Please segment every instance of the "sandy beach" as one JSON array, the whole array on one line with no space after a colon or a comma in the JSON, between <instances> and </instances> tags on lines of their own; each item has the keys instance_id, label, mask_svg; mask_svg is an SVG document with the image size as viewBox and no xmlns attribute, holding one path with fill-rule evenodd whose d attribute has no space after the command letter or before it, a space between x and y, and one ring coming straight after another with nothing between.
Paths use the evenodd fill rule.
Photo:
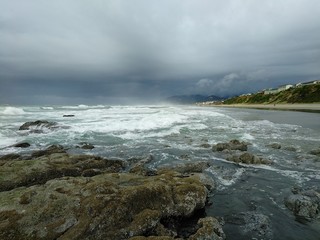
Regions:
<instances>
[{"instance_id":1,"label":"sandy beach","mask_svg":"<svg viewBox=\"0 0 320 240\"><path fill-rule=\"evenodd\" d=\"M279 110L284 110L301 111L320 112L320 103L312 103L308 104L240 104L220 105L209 105L214 107L237 108L247 108L260 109Z\"/></svg>"}]
</instances>

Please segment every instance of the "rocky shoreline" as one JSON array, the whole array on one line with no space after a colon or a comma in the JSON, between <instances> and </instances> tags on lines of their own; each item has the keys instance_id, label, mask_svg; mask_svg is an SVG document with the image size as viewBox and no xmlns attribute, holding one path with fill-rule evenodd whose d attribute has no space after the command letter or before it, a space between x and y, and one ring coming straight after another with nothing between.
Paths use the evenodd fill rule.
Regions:
<instances>
[{"instance_id":1,"label":"rocky shoreline","mask_svg":"<svg viewBox=\"0 0 320 240\"><path fill-rule=\"evenodd\" d=\"M244 213L238 216L227 216L223 219L206 215L206 209L216 204L208 199L215 189L215 182L205 171L212 164L206 161L187 162L170 167L149 168L149 163L153 161L153 156L135 157L128 159L109 159L98 156L83 154L71 154L66 147L59 145L53 145L44 149L34 151L28 154L8 154L0 157L0 239L125 239L138 240L187 239L192 240L215 239L220 240L227 239L222 227L225 221L236 224L244 224L246 231L258 232L258 236L265 237L272 240L272 230L270 221L268 217L255 211ZM299 189L293 188L292 193L284 201L285 206L289 209L299 222L310 222L320 217L320 189ZM213 146L204 143L203 148L209 148L226 160L237 164L274 164L263 156L256 155L247 150L250 143L236 140L214 144ZM58 124L44 121L26 122L23 130L35 132L40 134L48 130L53 131ZM86 151L94 148L93 144L81 142L78 147ZM9 147L28 148L30 143L19 143ZM277 143L271 143L268 147L275 149L281 149L281 145ZM317 155L316 149L312 154Z\"/></svg>"},{"instance_id":2,"label":"rocky shoreline","mask_svg":"<svg viewBox=\"0 0 320 240\"><path fill-rule=\"evenodd\" d=\"M148 158L134 161L110 160L96 156L86 155L71 155L61 146L53 145L46 149L34 152L29 156L14 155L10 154L0 157L1 170L0 175L1 180L0 187L0 239L141 239L226 239L218 220L211 217L198 218L196 213L205 209L209 191L213 189L213 183L197 170L197 166L180 166L176 170L162 169L151 172L144 168L144 164L148 162ZM188 231L182 231L178 223L191 220L196 221ZM198 173L191 173L194 167Z\"/></svg>"}]
</instances>

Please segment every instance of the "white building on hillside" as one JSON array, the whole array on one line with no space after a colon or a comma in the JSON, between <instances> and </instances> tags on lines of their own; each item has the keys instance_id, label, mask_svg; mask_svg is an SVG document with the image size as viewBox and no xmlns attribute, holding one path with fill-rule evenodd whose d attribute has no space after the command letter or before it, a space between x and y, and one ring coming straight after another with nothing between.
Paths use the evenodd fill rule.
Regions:
<instances>
[{"instance_id":1,"label":"white building on hillside","mask_svg":"<svg viewBox=\"0 0 320 240\"><path fill-rule=\"evenodd\" d=\"M295 86L298 87L305 86L309 85L318 84L320 83L320 80L312 80L314 81L305 82L296 84Z\"/></svg>"},{"instance_id":2,"label":"white building on hillside","mask_svg":"<svg viewBox=\"0 0 320 240\"><path fill-rule=\"evenodd\" d=\"M284 91L293 87L293 85L288 84L286 85L282 85L277 88L273 89L272 88L264 90L264 92L263 90L264 94L273 94L278 93L282 91Z\"/></svg>"}]
</instances>

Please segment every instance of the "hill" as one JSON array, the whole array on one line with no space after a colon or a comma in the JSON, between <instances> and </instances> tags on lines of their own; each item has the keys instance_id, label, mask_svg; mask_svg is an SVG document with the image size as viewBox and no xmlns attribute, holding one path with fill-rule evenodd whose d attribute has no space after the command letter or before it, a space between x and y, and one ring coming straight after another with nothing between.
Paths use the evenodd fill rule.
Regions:
<instances>
[{"instance_id":1,"label":"hill","mask_svg":"<svg viewBox=\"0 0 320 240\"><path fill-rule=\"evenodd\" d=\"M288 103L320 103L320 83L316 83L318 84L313 84L309 85L293 87L283 91L277 93L271 94L266 94L263 92L259 92L254 94L248 95L243 95L235 97L230 98L224 101L224 104L265 104Z\"/></svg>"},{"instance_id":2,"label":"hill","mask_svg":"<svg viewBox=\"0 0 320 240\"><path fill-rule=\"evenodd\" d=\"M167 97L166 102L178 104L191 104L199 102L215 101L219 101L223 100L223 98L216 96L212 95L208 96L202 95L180 95L176 96Z\"/></svg>"}]
</instances>

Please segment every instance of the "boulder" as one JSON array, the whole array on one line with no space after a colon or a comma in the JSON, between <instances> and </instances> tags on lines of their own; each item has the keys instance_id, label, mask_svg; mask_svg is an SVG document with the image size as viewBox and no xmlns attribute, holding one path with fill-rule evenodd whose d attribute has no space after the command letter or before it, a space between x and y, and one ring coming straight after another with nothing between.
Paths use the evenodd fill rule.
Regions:
<instances>
[{"instance_id":1,"label":"boulder","mask_svg":"<svg viewBox=\"0 0 320 240\"><path fill-rule=\"evenodd\" d=\"M52 129L57 128L57 123L55 122L51 122L44 120L36 120L38 121L31 122L27 122L20 126L19 130L31 130L29 129L38 130L42 130L43 128Z\"/></svg>"},{"instance_id":2,"label":"boulder","mask_svg":"<svg viewBox=\"0 0 320 240\"><path fill-rule=\"evenodd\" d=\"M14 153L9 153L11 154L7 154L0 157L0 166L2 166L7 161L19 159L22 157L18 154ZM2 165L1 163L2 161Z\"/></svg>"},{"instance_id":3,"label":"boulder","mask_svg":"<svg viewBox=\"0 0 320 240\"><path fill-rule=\"evenodd\" d=\"M320 148L316 149L312 150L311 149L310 154L318 156L320 156Z\"/></svg>"},{"instance_id":4,"label":"boulder","mask_svg":"<svg viewBox=\"0 0 320 240\"><path fill-rule=\"evenodd\" d=\"M35 158L43 156L50 155L54 153L66 153L66 149L61 145L52 145L47 148L43 150L38 150L32 153L31 158Z\"/></svg>"},{"instance_id":5,"label":"boulder","mask_svg":"<svg viewBox=\"0 0 320 240\"><path fill-rule=\"evenodd\" d=\"M78 145L79 148L87 150L90 150L95 148L93 144L88 143L84 142L81 142L79 147Z\"/></svg>"},{"instance_id":6,"label":"boulder","mask_svg":"<svg viewBox=\"0 0 320 240\"><path fill-rule=\"evenodd\" d=\"M53 179L43 184L17 188L10 191L0 192L0 217L1 221L0 228L0 239L98 239L147 239L143 236L148 236L148 239L179 239L180 235L170 236L171 231L161 224L162 219L190 217L196 210L204 208L207 196L207 191L196 174L192 176L181 178L179 173L171 171L164 171L159 175L147 177L129 173L105 173L90 177L66 177ZM189 239L223 239L223 230L213 218L207 218L199 221L200 229Z\"/></svg>"},{"instance_id":7,"label":"boulder","mask_svg":"<svg viewBox=\"0 0 320 240\"><path fill-rule=\"evenodd\" d=\"M250 211L246 212L242 212L235 214L225 216L224 219L226 223L230 223L234 225L238 225L241 232L243 236L246 236L251 239L273 239L273 231L271 222L268 216L264 215L264 214L253 211Z\"/></svg>"},{"instance_id":8,"label":"boulder","mask_svg":"<svg viewBox=\"0 0 320 240\"><path fill-rule=\"evenodd\" d=\"M241 142L238 140L232 140L228 143L220 143L213 145L212 150L220 152L226 150L234 150L247 151L247 147L249 144L245 142Z\"/></svg>"},{"instance_id":9,"label":"boulder","mask_svg":"<svg viewBox=\"0 0 320 240\"><path fill-rule=\"evenodd\" d=\"M283 148L283 149L287 151L296 152L297 150L295 147L291 146L287 146Z\"/></svg>"},{"instance_id":10,"label":"boulder","mask_svg":"<svg viewBox=\"0 0 320 240\"><path fill-rule=\"evenodd\" d=\"M210 167L210 166L209 162L205 161L199 161L197 162L191 162L175 165L177 166L171 166L168 168L172 169L177 172L185 174L194 173L194 172L201 173L206 169ZM166 169L166 167L163 168Z\"/></svg>"},{"instance_id":11,"label":"boulder","mask_svg":"<svg viewBox=\"0 0 320 240\"><path fill-rule=\"evenodd\" d=\"M274 149L281 149L281 145L278 143L272 143L266 146Z\"/></svg>"},{"instance_id":12,"label":"boulder","mask_svg":"<svg viewBox=\"0 0 320 240\"><path fill-rule=\"evenodd\" d=\"M146 156L148 157L134 157L127 160L127 162L131 165L129 171L131 173L139 174L140 175L147 176L156 175L156 171L151 169L146 166L146 164L150 163L153 159L153 156L151 155Z\"/></svg>"},{"instance_id":13,"label":"boulder","mask_svg":"<svg viewBox=\"0 0 320 240\"><path fill-rule=\"evenodd\" d=\"M253 154L246 152L239 155L240 154L237 154L229 155L226 159L226 160L238 163L253 164L269 164L272 162L268 160Z\"/></svg>"},{"instance_id":14,"label":"boulder","mask_svg":"<svg viewBox=\"0 0 320 240\"><path fill-rule=\"evenodd\" d=\"M292 211L298 221L311 221L317 218L319 218L320 208L320 191L318 190L311 189L305 190L298 189L293 189L291 195L286 198L285 199L285 204L288 209Z\"/></svg>"},{"instance_id":15,"label":"boulder","mask_svg":"<svg viewBox=\"0 0 320 240\"><path fill-rule=\"evenodd\" d=\"M211 146L211 145L207 143L204 143L200 145L200 147L205 148L210 148Z\"/></svg>"},{"instance_id":16,"label":"boulder","mask_svg":"<svg viewBox=\"0 0 320 240\"><path fill-rule=\"evenodd\" d=\"M13 147L20 148L27 148L31 146L28 142L21 142L23 143L18 143L13 145Z\"/></svg>"},{"instance_id":17,"label":"boulder","mask_svg":"<svg viewBox=\"0 0 320 240\"><path fill-rule=\"evenodd\" d=\"M226 238L221 226L218 221L218 220L212 217L205 217L207 218L203 218L198 221L198 225L200 226L196 233L188 238L190 240L222 240Z\"/></svg>"}]
</instances>

